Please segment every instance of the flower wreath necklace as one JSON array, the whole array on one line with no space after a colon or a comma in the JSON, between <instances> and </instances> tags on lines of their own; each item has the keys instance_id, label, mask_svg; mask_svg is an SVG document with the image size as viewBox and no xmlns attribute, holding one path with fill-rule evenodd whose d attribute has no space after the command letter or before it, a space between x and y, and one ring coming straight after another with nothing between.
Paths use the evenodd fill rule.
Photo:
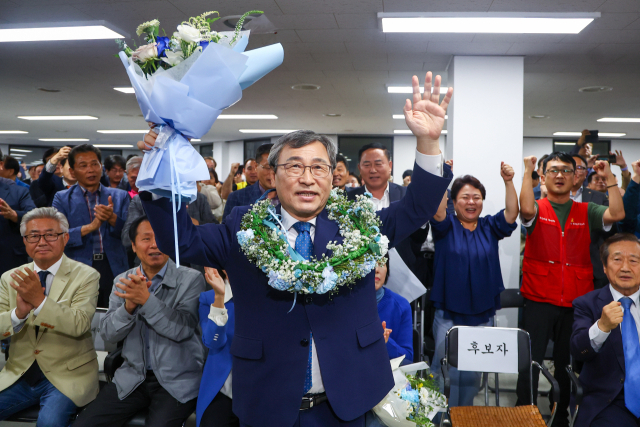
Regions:
<instances>
[{"instance_id":1,"label":"flower wreath necklace","mask_svg":"<svg viewBox=\"0 0 640 427\"><path fill-rule=\"evenodd\" d=\"M333 189L326 204L329 219L337 222L344 243L329 242L326 248L334 253L329 259L324 253L319 261L313 257L307 261L288 243L287 232L269 199L265 199L266 192L241 219L241 230L237 232L237 238L240 246L246 257L267 275L269 286L278 290L304 294L337 292L340 287L353 285L356 281L370 273L387 253L389 240L380 231L381 222L374 210L370 192L357 196L356 201L349 201L343 190Z\"/></svg>"}]
</instances>

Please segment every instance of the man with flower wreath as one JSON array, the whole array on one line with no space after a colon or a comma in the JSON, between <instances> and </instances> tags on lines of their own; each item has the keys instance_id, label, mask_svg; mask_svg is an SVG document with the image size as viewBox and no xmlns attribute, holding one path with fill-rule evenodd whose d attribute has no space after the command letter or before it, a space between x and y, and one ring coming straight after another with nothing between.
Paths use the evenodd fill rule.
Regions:
<instances>
[{"instance_id":1,"label":"man with flower wreath","mask_svg":"<svg viewBox=\"0 0 640 427\"><path fill-rule=\"evenodd\" d=\"M394 384L376 303L374 279L375 263L386 250L386 242L392 247L434 216L450 180L441 177L442 161L438 141L444 122L445 113L453 92L451 87L439 104L441 76L433 78L430 72L426 75L424 97L420 92L418 78L413 76L413 103L407 99L404 109L407 124L417 138L416 163L412 180L403 199L376 213L365 197L351 203L342 195L331 191L337 148L334 141L310 131L296 131L281 137L269 153L269 163L275 171L276 190L281 206L273 208L269 202L258 202L251 207L239 207L233 210L223 225L194 226L181 207L177 217L180 257L187 261L226 270L231 280L236 308L235 331L230 350L233 357L233 409L243 426L259 427L364 426L364 414L384 398ZM143 204L163 252L174 255L173 220L170 200L141 192ZM144 150L155 144L155 134L151 131L138 146Z\"/></svg>"}]
</instances>

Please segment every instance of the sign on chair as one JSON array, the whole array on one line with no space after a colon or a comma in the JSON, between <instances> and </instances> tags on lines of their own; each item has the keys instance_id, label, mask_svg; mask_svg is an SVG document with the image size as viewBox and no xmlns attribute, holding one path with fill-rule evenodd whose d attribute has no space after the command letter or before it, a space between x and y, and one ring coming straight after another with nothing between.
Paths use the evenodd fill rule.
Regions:
<instances>
[{"instance_id":1,"label":"sign on chair","mask_svg":"<svg viewBox=\"0 0 640 427\"><path fill-rule=\"evenodd\" d=\"M495 373L518 373L518 330L509 328L479 327L458 327L458 370Z\"/></svg>"}]
</instances>

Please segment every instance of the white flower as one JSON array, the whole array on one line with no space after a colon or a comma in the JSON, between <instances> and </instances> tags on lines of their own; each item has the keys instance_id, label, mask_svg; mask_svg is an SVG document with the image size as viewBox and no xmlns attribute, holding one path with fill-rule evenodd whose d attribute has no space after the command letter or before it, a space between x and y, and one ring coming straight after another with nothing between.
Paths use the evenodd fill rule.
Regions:
<instances>
[{"instance_id":1,"label":"white flower","mask_svg":"<svg viewBox=\"0 0 640 427\"><path fill-rule=\"evenodd\" d=\"M133 60L140 63L145 62L151 59L157 58L157 51L156 44L152 43L144 46L139 47L132 55Z\"/></svg>"},{"instance_id":2,"label":"white flower","mask_svg":"<svg viewBox=\"0 0 640 427\"><path fill-rule=\"evenodd\" d=\"M177 26L177 31L180 38L185 41L190 42L198 43L202 40L202 36L199 30L192 26L187 24Z\"/></svg>"},{"instance_id":3,"label":"white flower","mask_svg":"<svg viewBox=\"0 0 640 427\"><path fill-rule=\"evenodd\" d=\"M184 60L182 53L183 52L174 52L169 50L165 50L166 57L162 58L162 60L172 66L174 66L178 64Z\"/></svg>"},{"instance_id":4,"label":"white flower","mask_svg":"<svg viewBox=\"0 0 640 427\"><path fill-rule=\"evenodd\" d=\"M142 34L147 28L159 26L159 22L157 19L153 19L155 20L149 21L139 25L137 28L136 33L138 36Z\"/></svg>"}]
</instances>

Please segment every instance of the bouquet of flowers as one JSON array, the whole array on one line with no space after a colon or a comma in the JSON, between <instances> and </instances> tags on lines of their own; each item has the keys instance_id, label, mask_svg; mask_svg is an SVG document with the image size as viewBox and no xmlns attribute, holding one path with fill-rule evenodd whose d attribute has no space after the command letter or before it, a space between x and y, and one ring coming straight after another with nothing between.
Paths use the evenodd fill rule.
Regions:
<instances>
[{"instance_id":1,"label":"bouquet of flowers","mask_svg":"<svg viewBox=\"0 0 640 427\"><path fill-rule=\"evenodd\" d=\"M384 400L374 407L373 411L383 423L390 427L412 427L416 426L423 427L430 427L434 425L431 420L436 414L447 407L445 397L439 391L439 387L432 374L428 373L425 378L420 378L414 375L418 370L429 369L425 362L399 367L405 356L391 360L395 385Z\"/></svg>"},{"instance_id":2,"label":"bouquet of flowers","mask_svg":"<svg viewBox=\"0 0 640 427\"><path fill-rule=\"evenodd\" d=\"M176 212L181 201L192 202L197 198L196 181L209 179L208 169L202 157L188 141L192 138L200 138L207 133L221 112L241 99L242 91L282 63L284 54L280 43L245 52L249 38L249 31L242 31L243 22L249 14L263 13L259 11L249 11L240 18L234 31L224 32L211 31L210 24L218 19L217 12L207 12L183 22L170 37L160 35L160 24L157 19L141 24L135 32L148 43L134 50L122 42L119 54L134 89L137 100L146 121L155 124L154 129L158 135L155 146L145 153L136 184L139 189L172 199L174 219L174 235L176 243L176 264L179 264Z\"/></svg>"}]
</instances>

